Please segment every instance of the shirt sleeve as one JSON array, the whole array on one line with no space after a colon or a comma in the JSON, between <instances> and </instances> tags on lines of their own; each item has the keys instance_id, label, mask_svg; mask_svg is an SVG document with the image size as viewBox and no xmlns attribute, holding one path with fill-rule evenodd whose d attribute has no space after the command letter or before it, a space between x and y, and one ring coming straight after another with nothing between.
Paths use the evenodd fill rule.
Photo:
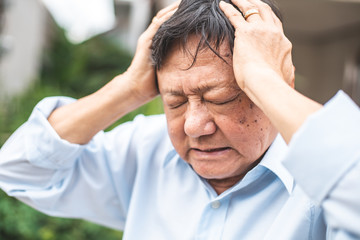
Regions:
<instances>
[{"instance_id":1,"label":"shirt sleeve","mask_svg":"<svg viewBox=\"0 0 360 240\"><path fill-rule=\"evenodd\" d=\"M289 151L283 163L292 175L297 183L309 196L313 200L323 208L325 219L329 228L328 235L332 237L328 239L360 239L360 113L359 109L346 94L341 91L322 108L322 109L311 116L294 136L289 145Z\"/></svg>"},{"instance_id":2,"label":"shirt sleeve","mask_svg":"<svg viewBox=\"0 0 360 240\"><path fill-rule=\"evenodd\" d=\"M13 196L33 207L49 215L74 218L81 218L116 229L123 229L127 213L131 191L131 185L135 176L136 166L136 161L132 161L132 147L134 143L130 140L136 128L134 123L126 123L109 133L99 132L87 145L79 145L70 143L60 138L47 120L48 117L53 110L63 105L71 103L74 99L62 97L46 98L36 106L27 122L22 125L9 139L0 150L0 186L8 195Z\"/></svg>"}]
</instances>

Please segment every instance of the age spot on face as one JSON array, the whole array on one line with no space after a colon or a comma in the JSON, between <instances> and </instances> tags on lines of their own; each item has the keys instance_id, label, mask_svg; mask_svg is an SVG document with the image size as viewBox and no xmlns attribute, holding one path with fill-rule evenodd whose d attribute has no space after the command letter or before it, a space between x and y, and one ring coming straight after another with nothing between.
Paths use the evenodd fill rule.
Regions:
<instances>
[{"instance_id":1,"label":"age spot on face","mask_svg":"<svg viewBox=\"0 0 360 240\"><path fill-rule=\"evenodd\" d=\"M239 122L241 123L239 124L244 124L246 121L246 117L245 116L241 118Z\"/></svg>"}]
</instances>

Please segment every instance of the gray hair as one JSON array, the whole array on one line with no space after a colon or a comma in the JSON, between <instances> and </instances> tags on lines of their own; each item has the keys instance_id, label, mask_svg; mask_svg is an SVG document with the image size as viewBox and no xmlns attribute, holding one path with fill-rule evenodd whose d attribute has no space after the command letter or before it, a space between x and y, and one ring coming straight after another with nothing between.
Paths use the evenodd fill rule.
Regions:
<instances>
[{"instance_id":1,"label":"gray hair","mask_svg":"<svg viewBox=\"0 0 360 240\"><path fill-rule=\"evenodd\" d=\"M153 38L151 59L157 71L161 68L169 50L175 43L179 43L183 50L187 51L191 54L186 47L187 42L190 35L198 35L200 38L195 54L190 56L194 57L192 64L189 68L195 63L197 55L201 49L209 48L215 54L226 62L220 55L218 51L221 44L226 40L231 50L231 54L233 54L234 40L234 29L230 22L219 7L220 0L182 0L177 10L169 20L162 24ZM261 0L270 6L278 18L282 21L282 17L278 7L273 0ZM237 8L230 0L226 0L224 1L230 3Z\"/></svg>"}]
</instances>

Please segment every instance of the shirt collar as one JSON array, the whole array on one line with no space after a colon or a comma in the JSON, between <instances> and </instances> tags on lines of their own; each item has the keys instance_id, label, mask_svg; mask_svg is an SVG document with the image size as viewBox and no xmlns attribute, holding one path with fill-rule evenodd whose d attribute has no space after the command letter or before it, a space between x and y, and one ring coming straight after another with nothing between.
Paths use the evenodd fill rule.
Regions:
<instances>
[{"instance_id":1,"label":"shirt collar","mask_svg":"<svg viewBox=\"0 0 360 240\"><path fill-rule=\"evenodd\" d=\"M281 163L282 159L284 158L287 151L288 147L284 140L283 139L279 134L271 145L263 158L259 164L260 165L265 167L274 173L281 181L284 185L290 195L292 193L294 185L294 180L292 176Z\"/></svg>"}]
</instances>

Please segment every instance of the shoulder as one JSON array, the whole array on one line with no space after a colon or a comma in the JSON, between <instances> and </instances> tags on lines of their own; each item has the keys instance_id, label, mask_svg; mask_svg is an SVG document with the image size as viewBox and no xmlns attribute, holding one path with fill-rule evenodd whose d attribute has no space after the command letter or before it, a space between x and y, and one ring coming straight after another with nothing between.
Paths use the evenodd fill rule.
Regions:
<instances>
[{"instance_id":1,"label":"shoulder","mask_svg":"<svg viewBox=\"0 0 360 240\"><path fill-rule=\"evenodd\" d=\"M133 136L136 137L144 138L149 137L166 137L167 135L167 126L166 119L164 114L160 114L158 115L152 115L148 116L140 115L136 116L133 121L127 122L120 125L113 130L113 131L117 132L118 131L123 131L127 129L131 129L133 132Z\"/></svg>"},{"instance_id":2,"label":"shoulder","mask_svg":"<svg viewBox=\"0 0 360 240\"><path fill-rule=\"evenodd\" d=\"M163 148L166 146L170 152L171 146L170 141L168 135L166 119L164 114L159 115L154 115L148 116L140 115L136 116L134 120L121 124L112 130L105 133L102 140L105 141L107 146L113 145L117 146L122 145L126 145L135 150L140 148L142 152L145 149L149 150L154 150L159 147L159 146Z\"/></svg>"}]
</instances>

